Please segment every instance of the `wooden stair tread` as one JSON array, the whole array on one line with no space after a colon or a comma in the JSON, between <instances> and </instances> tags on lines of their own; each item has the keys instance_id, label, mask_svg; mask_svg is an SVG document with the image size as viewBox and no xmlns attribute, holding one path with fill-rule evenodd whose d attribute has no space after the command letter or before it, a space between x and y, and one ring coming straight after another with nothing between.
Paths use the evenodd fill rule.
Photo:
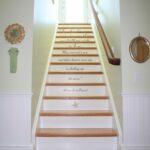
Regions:
<instances>
[{"instance_id":1,"label":"wooden stair tread","mask_svg":"<svg viewBox=\"0 0 150 150\"><path fill-rule=\"evenodd\" d=\"M82 27L84 26L80 27L76 26L77 27L71 27L67 26L69 27L65 27L61 26L61 28L59 25L58 29L92 29L92 27L88 26L90 27L86 26L88 27Z\"/></svg>"},{"instance_id":2,"label":"wooden stair tread","mask_svg":"<svg viewBox=\"0 0 150 150\"><path fill-rule=\"evenodd\" d=\"M70 56L76 57L80 57L84 56L87 57L85 56L91 57L98 56L98 54L53 54L52 56L62 57L66 56L67 57L72 57Z\"/></svg>"},{"instance_id":3,"label":"wooden stair tread","mask_svg":"<svg viewBox=\"0 0 150 150\"><path fill-rule=\"evenodd\" d=\"M94 36L56 36L56 38L94 38Z\"/></svg>"},{"instance_id":4,"label":"wooden stair tread","mask_svg":"<svg viewBox=\"0 0 150 150\"><path fill-rule=\"evenodd\" d=\"M57 24L60 26L61 25L92 25L90 23L86 23L80 22L82 23L61 23Z\"/></svg>"},{"instance_id":5,"label":"wooden stair tread","mask_svg":"<svg viewBox=\"0 0 150 150\"><path fill-rule=\"evenodd\" d=\"M54 65L100 65L100 63L94 62L52 62L49 64Z\"/></svg>"},{"instance_id":6,"label":"wooden stair tread","mask_svg":"<svg viewBox=\"0 0 150 150\"><path fill-rule=\"evenodd\" d=\"M69 49L73 49L71 50L77 49L77 50L81 49L85 50L83 49L88 50L92 50L90 49L94 50L92 49L97 50L97 48L95 47L55 47L53 48L54 50L59 49L66 49L64 50Z\"/></svg>"},{"instance_id":7,"label":"wooden stair tread","mask_svg":"<svg viewBox=\"0 0 150 150\"><path fill-rule=\"evenodd\" d=\"M95 74L99 74L100 75L104 73L102 72L55 72L51 71L47 73L50 74L87 74L85 75L90 74L88 75Z\"/></svg>"},{"instance_id":8,"label":"wooden stair tread","mask_svg":"<svg viewBox=\"0 0 150 150\"><path fill-rule=\"evenodd\" d=\"M113 137L117 136L117 131L111 128L57 128L59 129L53 128L38 128L36 132L36 136L39 137Z\"/></svg>"},{"instance_id":9,"label":"wooden stair tread","mask_svg":"<svg viewBox=\"0 0 150 150\"><path fill-rule=\"evenodd\" d=\"M88 110L74 110L76 111L70 110L64 110L66 111L62 110L55 110L53 111L42 111L40 112L40 116L111 116L113 115L111 111L107 111L103 110L104 111L100 110L102 111Z\"/></svg>"},{"instance_id":10,"label":"wooden stair tread","mask_svg":"<svg viewBox=\"0 0 150 150\"><path fill-rule=\"evenodd\" d=\"M104 86L107 84L105 83L46 83L46 86Z\"/></svg>"},{"instance_id":11,"label":"wooden stair tread","mask_svg":"<svg viewBox=\"0 0 150 150\"><path fill-rule=\"evenodd\" d=\"M109 98L109 96L43 96L43 99L46 100L52 100L50 99L58 100L56 99L65 100L76 100L74 99L79 100L88 100L86 99L91 100L108 100Z\"/></svg>"},{"instance_id":12,"label":"wooden stair tread","mask_svg":"<svg viewBox=\"0 0 150 150\"><path fill-rule=\"evenodd\" d=\"M95 41L56 41L55 44L66 44L70 43L75 44L73 43L80 44L95 44Z\"/></svg>"}]
</instances>

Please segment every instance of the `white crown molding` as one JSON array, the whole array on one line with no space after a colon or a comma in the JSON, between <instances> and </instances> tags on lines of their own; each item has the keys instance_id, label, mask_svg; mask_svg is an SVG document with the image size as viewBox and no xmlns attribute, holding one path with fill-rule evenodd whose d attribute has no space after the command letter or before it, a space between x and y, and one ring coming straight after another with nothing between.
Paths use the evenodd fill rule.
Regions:
<instances>
[{"instance_id":1,"label":"white crown molding","mask_svg":"<svg viewBox=\"0 0 150 150\"><path fill-rule=\"evenodd\" d=\"M33 146L31 145L23 146L19 145L21 146L0 146L0 150L33 150Z\"/></svg>"}]
</instances>

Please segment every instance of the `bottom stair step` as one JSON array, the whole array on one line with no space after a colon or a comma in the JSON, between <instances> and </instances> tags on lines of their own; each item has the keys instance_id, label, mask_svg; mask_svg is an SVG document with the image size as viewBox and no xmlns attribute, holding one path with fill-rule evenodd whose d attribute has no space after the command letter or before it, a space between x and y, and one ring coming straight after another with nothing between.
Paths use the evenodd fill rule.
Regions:
<instances>
[{"instance_id":1,"label":"bottom stair step","mask_svg":"<svg viewBox=\"0 0 150 150\"><path fill-rule=\"evenodd\" d=\"M69 128L71 129L67 128L68 129L64 128L55 129L47 128L39 128L38 130L37 128L36 136L39 137L113 137L117 136L117 134L116 130L115 130L111 128Z\"/></svg>"},{"instance_id":2,"label":"bottom stair step","mask_svg":"<svg viewBox=\"0 0 150 150\"><path fill-rule=\"evenodd\" d=\"M80 138L72 137L59 137L61 138L55 137L38 137L36 140L36 150L117 150L117 137L78 137Z\"/></svg>"},{"instance_id":3,"label":"bottom stair step","mask_svg":"<svg viewBox=\"0 0 150 150\"><path fill-rule=\"evenodd\" d=\"M69 110L52 110L54 111L50 110L52 111L42 111L40 112L40 116L111 116L113 115L111 111L102 110L100 111L96 110L98 111L94 110L75 110L77 111Z\"/></svg>"}]
</instances>

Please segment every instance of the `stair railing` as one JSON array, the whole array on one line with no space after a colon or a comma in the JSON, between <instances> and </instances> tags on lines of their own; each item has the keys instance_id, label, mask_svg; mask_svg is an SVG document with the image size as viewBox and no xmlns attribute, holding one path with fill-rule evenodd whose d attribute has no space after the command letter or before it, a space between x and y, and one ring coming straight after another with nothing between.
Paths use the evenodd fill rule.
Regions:
<instances>
[{"instance_id":1,"label":"stair railing","mask_svg":"<svg viewBox=\"0 0 150 150\"><path fill-rule=\"evenodd\" d=\"M99 18L98 17L97 13L94 7L93 1L91 0L90 1L92 10L95 22L100 36L103 44L106 55L108 60L110 64L115 65L120 65L120 58L116 58L114 55L109 43L107 39L106 35L104 31L101 23Z\"/></svg>"}]
</instances>

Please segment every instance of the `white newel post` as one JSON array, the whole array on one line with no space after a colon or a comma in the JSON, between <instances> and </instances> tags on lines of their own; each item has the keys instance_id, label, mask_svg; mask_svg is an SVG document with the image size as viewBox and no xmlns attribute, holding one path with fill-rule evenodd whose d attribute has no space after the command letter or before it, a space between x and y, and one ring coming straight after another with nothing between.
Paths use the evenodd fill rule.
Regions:
<instances>
[{"instance_id":1,"label":"white newel post","mask_svg":"<svg viewBox=\"0 0 150 150\"><path fill-rule=\"evenodd\" d=\"M30 93L12 94L8 93L7 93L0 94L0 150L30 150L32 149L31 136L31 100L32 94Z\"/></svg>"},{"instance_id":2,"label":"white newel post","mask_svg":"<svg viewBox=\"0 0 150 150\"><path fill-rule=\"evenodd\" d=\"M144 93L140 94L136 93L136 94L127 93L123 93L123 134L124 132L123 139L123 150L150 150L150 93Z\"/></svg>"}]
</instances>

